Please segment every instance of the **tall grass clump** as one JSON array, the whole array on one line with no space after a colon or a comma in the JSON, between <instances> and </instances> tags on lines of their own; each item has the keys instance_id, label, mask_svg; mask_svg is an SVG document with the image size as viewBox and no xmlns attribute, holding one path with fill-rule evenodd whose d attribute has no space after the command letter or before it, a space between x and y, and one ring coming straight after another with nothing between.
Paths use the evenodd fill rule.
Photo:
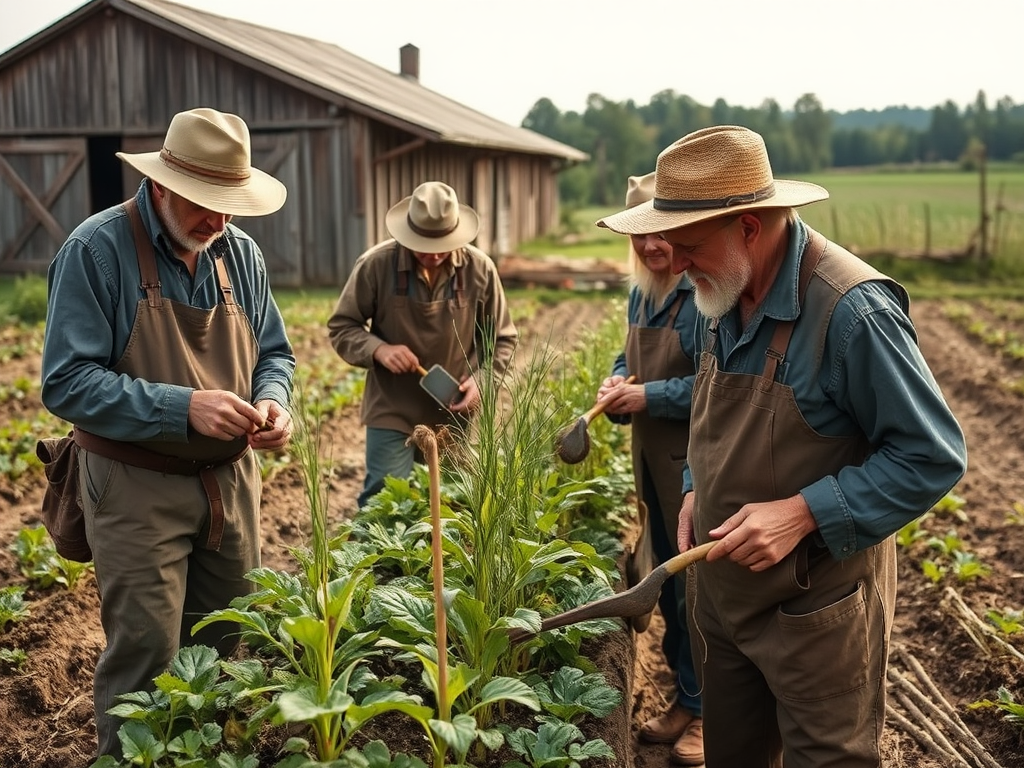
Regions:
<instances>
[{"instance_id":1,"label":"tall grass clump","mask_svg":"<svg viewBox=\"0 0 1024 768\"><path fill-rule=\"evenodd\" d=\"M538 529L551 531L551 524L537 518L546 505L545 492L551 486L554 444L563 411L547 396L546 385L553 363L553 355L547 346L537 345L530 358L521 364L515 357L503 376L479 376L480 406L472 423L464 430L454 430L448 473L455 495L469 512L467 523L472 556L467 562L467 583L472 583L476 597L485 607L492 622L532 602L521 572L525 553L513 544L527 538L535 538ZM485 349L480 370L489 370L494 349Z\"/></svg>"}]
</instances>

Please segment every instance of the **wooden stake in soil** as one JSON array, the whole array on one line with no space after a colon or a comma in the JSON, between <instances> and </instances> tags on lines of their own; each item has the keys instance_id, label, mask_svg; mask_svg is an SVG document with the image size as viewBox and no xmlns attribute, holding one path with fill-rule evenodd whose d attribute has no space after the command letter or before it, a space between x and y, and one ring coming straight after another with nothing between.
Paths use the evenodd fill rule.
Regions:
<instances>
[{"instance_id":1,"label":"wooden stake in soil","mask_svg":"<svg viewBox=\"0 0 1024 768\"><path fill-rule=\"evenodd\" d=\"M446 722L452 720L447 693L448 682L447 659L446 615L443 587L443 565L440 511L440 474L437 441L436 436L430 428L423 425L416 425L410 439L419 449L425 458L429 472L429 499L432 529L432 568L435 609L435 626L438 670L438 705L439 719Z\"/></svg>"}]
</instances>

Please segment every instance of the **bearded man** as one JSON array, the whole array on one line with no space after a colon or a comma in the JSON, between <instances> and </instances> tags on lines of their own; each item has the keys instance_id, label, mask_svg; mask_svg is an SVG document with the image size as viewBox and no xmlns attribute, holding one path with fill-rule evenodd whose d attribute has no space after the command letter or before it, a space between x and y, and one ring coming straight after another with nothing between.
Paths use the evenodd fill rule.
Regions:
<instances>
[{"instance_id":1,"label":"bearded man","mask_svg":"<svg viewBox=\"0 0 1024 768\"><path fill-rule=\"evenodd\" d=\"M203 108L177 114L171 121L161 152L117 155L146 176L133 199L92 216L77 227L58 252L48 271L48 309L42 362L42 400L51 413L75 425L74 438L79 447L81 503L101 600L101 619L107 643L95 669L94 696L99 755L120 755L119 720L107 713L121 694L149 688L182 645L202 643L228 653L236 643L237 626L220 622L192 636L194 622L253 588L244 575L260 563L259 513L262 482L258 462L251 449L272 450L286 446L293 428L288 408L295 362L282 318L271 293L264 259L256 243L230 222L233 215L267 215L284 205L287 190L279 181L251 166L249 130L240 117Z\"/></svg>"},{"instance_id":2,"label":"bearded man","mask_svg":"<svg viewBox=\"0 0 1024 768\"><path fill-rule=\"evenodd\" d=\"M678 526L679 551L710 540L718 542L696 570L696 596L689 606L693 652L703 676L704 754L707 768L807 768L880 766L887 658L896 598L895 532L928 510L960 480L967 466L964 437L920 352L904 288L803 223L794 209L829 197L827 191L812 183L774 179L763 137L741 126L715 126L685 136L658 155L654 200L602 219L599 224L626 235L657 233L672 247L673 271L686 273L693 284L699 318L696 345L699 363L692 398L689 445Z\"/></svg>"}]
</instances>

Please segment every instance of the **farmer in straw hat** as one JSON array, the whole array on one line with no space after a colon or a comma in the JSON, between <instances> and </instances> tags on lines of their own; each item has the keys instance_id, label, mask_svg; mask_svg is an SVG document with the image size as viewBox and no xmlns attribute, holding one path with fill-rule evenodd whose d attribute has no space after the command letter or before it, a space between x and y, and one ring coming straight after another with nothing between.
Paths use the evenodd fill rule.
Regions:
<instances>
[{"instance_id":1,"label":"farmer in straw hat","mask_svg":"<svg viewBox=\"0 0 1024 768\"><path fill-rule=\"evenodd\" d=\"M710 768L783 765L789 768L880 766L887 656L896 592L894 532L927 510L957 483L967 467L964 438L917 346L904 289L804 224L794 209L827 198L827 192L815 184L774 179L762 137L742 127L720 126L693 132L663 150L657 161L654 200L602 219L598 224L626 234L659 233L673 249L673 269L685 272L694 284L701 317L688 458L678 533L680 551L710 540L719 542L697 568L695 603L691 607L693 650L702 672L706 766Z\"/></svg>"},{"instance_id":2,"label":"farmer in straw hat","mask_svg":"<svg viewBox=\"0 0 1024 768\"><path fill-rule=\"evenodd\" d=\"M160 152L117 155L146 176L133 199L88 218L74 230L50 266L48 308L42 363L42 399L49 411L75 425L75 440L79 444L81 501L101 599L101 619L108 643L96 667L94 688L99 754L119 755L118 719L106 713L119 694L150 688L181 645L203 643L230 652L237 627L221 622L191 637L190 629L197 620L253 588L244 575L260 563L259 514L262 475L252 449L269 450L285 447L292 429L288 406L295 362L281 316L271 294L264 259L256 243L230 222L234 215L263 216L281 208L287 194L283 184L251 166L248 128L238 116L200 107L173 116Z\"/></svg>"},{"instance_id":3,"label":"farmer in straw hat","mask_svg":"<svg viewBox=\"0 0 1024 768\"><path fill-rule=\"evenodd\" d=\"M328 322L331 344L348 363L368 369L362 405L362 420L366 427L366 477L358 501L360 507L383 488L385 476L408 477L412 470L416 452L405 443L416 425L438 426L463 422L479 405L480 397L476 379L484 352L492 349L491 367L497 376L506 371L518 338L495 265L488 255L470 244L479 230L478 216L470 207L459 202L455 189L437 180L423 183L386 213L385 224L393 239L383 241L358 257ZM460 382L461 396L445 408L419 386L418 368L428 369L437 363Z\"/></svg>"},{"instance_id":4,"label":"farmer in straw hat","mask_svg":"<svg viewBox=\"0 0 1024 768\"><path fill-rule=\"evenodd\" d=\"M628 331L624 350L615 361L612 374L598 388L597 401L607 401L605 413L612 421L631 424L633 468L637 497L649 514L641 517L643 530L627 563L628 583L635 584L649 573L653 554L661 563L678 554L676 534L682 497L682 471L686 458L692 390L695 372L694 332L697 317L692 285L685 276L672 270L672 249L659 235L631 235L629 253L631 286L627 307ZM645 741L671 743L670 759L681 765L703 764L701 702L690 645L685 602L686 574L664 581L658 603L666 626L661 646L669 667L675 672L675 698L666 711L643 724L638 735ZM654 197L654 172L641 176L629 176L625 204L631 208ZM633 628L640 633L647 629L650 614L633 619ZM624 382L631 373L637 375L637 383Z\"/></svg>"}]
</instances>

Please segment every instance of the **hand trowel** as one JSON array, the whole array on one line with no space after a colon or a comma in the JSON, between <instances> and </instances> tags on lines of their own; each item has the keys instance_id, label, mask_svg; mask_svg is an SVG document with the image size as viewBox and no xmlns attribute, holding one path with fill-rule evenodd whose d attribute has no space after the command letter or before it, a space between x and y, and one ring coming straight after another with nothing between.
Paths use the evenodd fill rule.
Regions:
<instances>
[{"instance_id":1,"label":"hand trowel","mask_svg":"<svg viewBox=\"0 0 1024 768\"><path fill-rule=\"evenodd\" d=\"M443 407L447 409L455 402L461 398L463 393L459 390L460 384L445 369L438 364L434 364L429 370L417 365L417 372L421 375L420 386Z\"/></svg>"}]
</instances>

